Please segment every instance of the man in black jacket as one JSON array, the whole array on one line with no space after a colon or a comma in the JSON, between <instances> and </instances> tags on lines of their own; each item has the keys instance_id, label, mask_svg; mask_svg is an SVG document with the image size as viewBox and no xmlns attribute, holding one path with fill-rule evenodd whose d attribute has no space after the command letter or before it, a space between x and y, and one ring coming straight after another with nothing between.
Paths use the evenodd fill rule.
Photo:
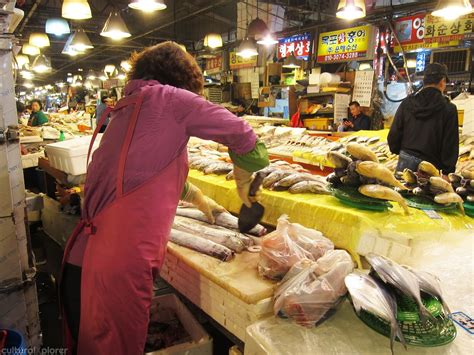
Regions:
<instances>
[{"instance_id":1,"label":"man in black jacket","mask_svg":"<svg viewBox=\"0 0 474 355\"><path fill-rule=\"evenodd\" d=\"M458 119L456 106L449 101L443 94L448 79L446 66L438 63L432 63L427 66L424 76L424 88L415 95L410 96L403 101L397 111L388 136L388 142L391 152L400 155L396 171L402 171L406 168L416 171L420 162L424 160L433 164L446 175L454 171L458 157L459 147Z\"/></svg>"}]
</instances>

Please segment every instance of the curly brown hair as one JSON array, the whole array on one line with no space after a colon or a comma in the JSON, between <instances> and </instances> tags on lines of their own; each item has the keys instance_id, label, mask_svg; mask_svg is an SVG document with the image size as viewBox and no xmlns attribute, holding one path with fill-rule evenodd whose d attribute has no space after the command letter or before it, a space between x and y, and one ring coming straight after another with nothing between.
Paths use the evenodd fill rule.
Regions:
<instances>
[{"instance_id":1,"label":"curly brown hair","mask_svg":"<svg viewBox=\"0 0 474 355\"><path fill-rule=\"evenodd\" d=\"M203 76L200 68L194 58L180 47L177 43L171 41L167 41L145 49L138 53L133 53L130 59L131 68L128 74L128 80L136 79L149 80L156 80L163 84L172 86L190 91L200 95L202 91L204 83Z\"/></svg>"}]
</instances>

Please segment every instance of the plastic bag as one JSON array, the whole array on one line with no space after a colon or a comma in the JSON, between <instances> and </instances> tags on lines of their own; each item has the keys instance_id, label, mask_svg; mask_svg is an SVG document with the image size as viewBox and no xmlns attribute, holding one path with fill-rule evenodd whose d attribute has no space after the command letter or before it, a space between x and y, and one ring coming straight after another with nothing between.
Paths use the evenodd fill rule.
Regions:
<instances>
[{"instance_id":1,"label":"plastic bag","mask_svg":"<svg viewBox=\"0 0 474 355\"><path fill-rule=\"evenodd\" d=\"M304 260L297 262L293 266L283 279L274 296L274 314L291 318L301 325L307 327L312 327L322 320L328 313L331 309L335 309L341 298L347 291L345 287L344 280L345 276L353 271L354 264L350 256L346 251L340 250L330 250L322 257L318 261Z\"/></svg>"},{"instance_id":2,"label":"plastic bag","mask_svg":"<svg viewBox=\"0 0 474 355\"><path fill-rule=\"evenodd\" d=\"M334 245L332 241L324 237L322 233L314 229L310 229L303 226L297 223L290 223L288 227L288 234L292 240L293 240L300 246L307 251L311 253L315 260L317 260L321 257L328 251L334 249Z\"/></svg>"},{"instance_id":3,"label":"plastic bag","mask_svg":"<svg viewBox=\"0 0 474 355\"><path fill-rule=\"evenodd\" d=\"M260 253L260 259L258 265L259 274L267 278L279 280L285 275L296 262L304 259L315 260L313 255L302 247L289 236L289 230L290 224L286 216L283 216L278 219L277 229L263 238L261 244L262 249Z\"/></svg>"}]
</instances>

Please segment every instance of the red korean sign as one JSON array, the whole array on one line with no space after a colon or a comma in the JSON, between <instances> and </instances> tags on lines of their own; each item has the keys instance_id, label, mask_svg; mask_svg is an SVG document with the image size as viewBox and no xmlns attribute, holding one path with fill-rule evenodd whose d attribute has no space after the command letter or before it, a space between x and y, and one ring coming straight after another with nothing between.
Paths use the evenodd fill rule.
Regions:
<instances>
[{"instance_id":1,"label":"red korean sign","mask_svg":"<svg viewBox=\"0 0 474 355\"><path fill-rule=\"evenodd\" d=\"M417 14L417 15L400 18L396 20L395 25L395 31L398 38L404 50L408 51L414 49L423 47L424 38L425 32L425 14ZM401 52L401 49L396 40L393 40L394 50L396 53Z\"/></svg>"},{"instance_id":2,"label":"red korean sign","mask_svg":"<svg viewBox=\"0 0 474 355\"><path fill-rule=\"evenodd\" d=\"M223 60L221 55L218 56L214 58L210 58L206 60L206 65L205 69L208 75L209 74L213 74L218 73L222 71Z\"/></svg>"},{"instance_id":3,"label":"red korean sign","mask_svg":"<svg viewBox=\"0 0 474 355\"><path fill-rule=\"evenodd\" d=\"M299 59L307 59L310 53L311 41L311 37L309 33L306 33L301 35L297 35L280 39L278 46L278 57L279 59L287 57L293 53Z\"/></svg>"}]
</instances>

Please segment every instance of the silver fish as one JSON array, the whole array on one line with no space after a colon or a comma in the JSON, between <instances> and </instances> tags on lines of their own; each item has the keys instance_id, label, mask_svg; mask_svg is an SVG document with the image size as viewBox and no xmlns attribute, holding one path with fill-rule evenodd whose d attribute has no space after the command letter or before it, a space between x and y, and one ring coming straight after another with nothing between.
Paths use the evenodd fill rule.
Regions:
<instances>
[{"instance_id":1,"label":"silver fish","mask_svg":"<svg viewBox=\"0 0 474 355\"><path fill-rule=\"evenodd\" d=\"M198 169L199 166L201 166L201 164L205 164L206 163L208 164L212 162L208 158L204 158L200 157L199 159L194 159L191 161L189 161L189 167L193 169Z\"/></svg>"},{"instance_id":2,"label":"silver fish","mask_svg":"<svg viewBox=\"0 0 474 355\"><path fill-rule=\"evenodd\" d=\"M396 303L393 296L370 276L362 273L351 273L345 277L345 284L351 296L352 302L357 313L360 313L361 309L362 309L383 319L390 323L390 347L393 355L393 348L395 337L397 337L404 346L406 348L405 340L396 318L397 310Z\"/></svg>"},{"instance_id":3,"label":"silver fish","mask_svg":"<svg viewBox=\"0 0 474 355\"><path fill-rule=\"evenodd\" d=\"M285 177L290 175L294 172L293 171L287 170L275 170L266 177L265 177L263 181L262 186L266 188L270 188L271 186Z\"/></svg>"},{"instance_id":4,"label":"silver fish","mask_svg":"<svg viewBox=\"0 0 474 355\"><path fill-rule=\"evenodd\" d=\"M215 225L225 227L223 228L231 229L235 231L239 231L238 224L238 218L227 212L223 212L215 216ZM199 221L207 222L207 219L204 213L194 208L177 208L176 215L190 218ZM261 236L265 235L267 231L265 227L259 224L256 226L247 233L257 236Z\"/></svg>"},{"instance_id":5,"label":"silver fish","mask_svg":"<svg viewBox=\"0 0 474 355\"><path fill-rule=\"evenodd\" d=\"M326 183L322 183L318 181L303 181L298 183L297 183L290 187L289 192L294 194L301 193L306 193L327 194L331 194L331 193L327 188L328 184Z\"/></svg>"},{"instance_id":6,"label":"silver fish","mask_svg":"<svg viewBox=\"0 0 474 355\"><path fill-rule=\"evenodd\" d=\"M406 295L412 297L418 305L421 320L434 319L432 315L423 304L421 299L419 283L415 275L410 271L389 259L385 257L373 253L369 253L366 258L369 263L383 282L392 285Z\"/></svg>"},{"instance_id":7,"label":"silver fish","mask_svg":"<svg viewBox=\"0 0 474 355\"><path fill-rule=\"evenodd\" d=\"M414 269L407 266L403 266L414 274L418 280L420 288L420 290L433 296L437 298L441 302L446 315L449 315L451 312L448 306L444 300L442 293L440 281L438 277L432 274L425 271L419 271Z\"/></svg>"},{"instance_id":8,"label":"silver fish","mask_svg":"<svg viewBox=\"0 0 474 355\"><path fill-rule=\"evenodd\" d=\"M275 187L289 187L299 182L304 181L314 181L319 180L316 178L312 176L314 175L303 173L294 173L282 179L275 184Z\"/></svg>"},{"instance_id":9,"label":"silver fish","mask_svg":"<svg viewBox=\"0 0 474 355\"><path fill-rule=\"evenodd\" d=\"M237 236L235 232L224 229L218 229L222 227L215 226L213 227L203 222L193 220L189 218L179 216L175 216L173 224L173 229L182 231L196 235L227 247L235 252L241 253L244 250L245 246L242 240Z\"/></svg>"},{"instance_id":10,"label":"silver fish","mask_svg":"<svg viewBox=\"0 0 474 355\"><path fill-rule=\"evenodd\" d=\"M226 174L233 169L233 164L229 163L221 162L217 162L219 163L212 164L208 166L204 169L204 174L218 174L216 175Z\"/></svg>"},{"instance_id":11,"label":"silver fish","mask_svg":"<svg viewBox=\"0 0 474 355\"><path fill-rule=\"evenodd\" d=\"M199 252L216 258L222 261L230 261L233 257L233 252L228 248L219 244L215 243L210 240L191 234L185 232L172 229L170 233L170 241L174 243L191 249Z\"/></svg>"}]
</instances>

